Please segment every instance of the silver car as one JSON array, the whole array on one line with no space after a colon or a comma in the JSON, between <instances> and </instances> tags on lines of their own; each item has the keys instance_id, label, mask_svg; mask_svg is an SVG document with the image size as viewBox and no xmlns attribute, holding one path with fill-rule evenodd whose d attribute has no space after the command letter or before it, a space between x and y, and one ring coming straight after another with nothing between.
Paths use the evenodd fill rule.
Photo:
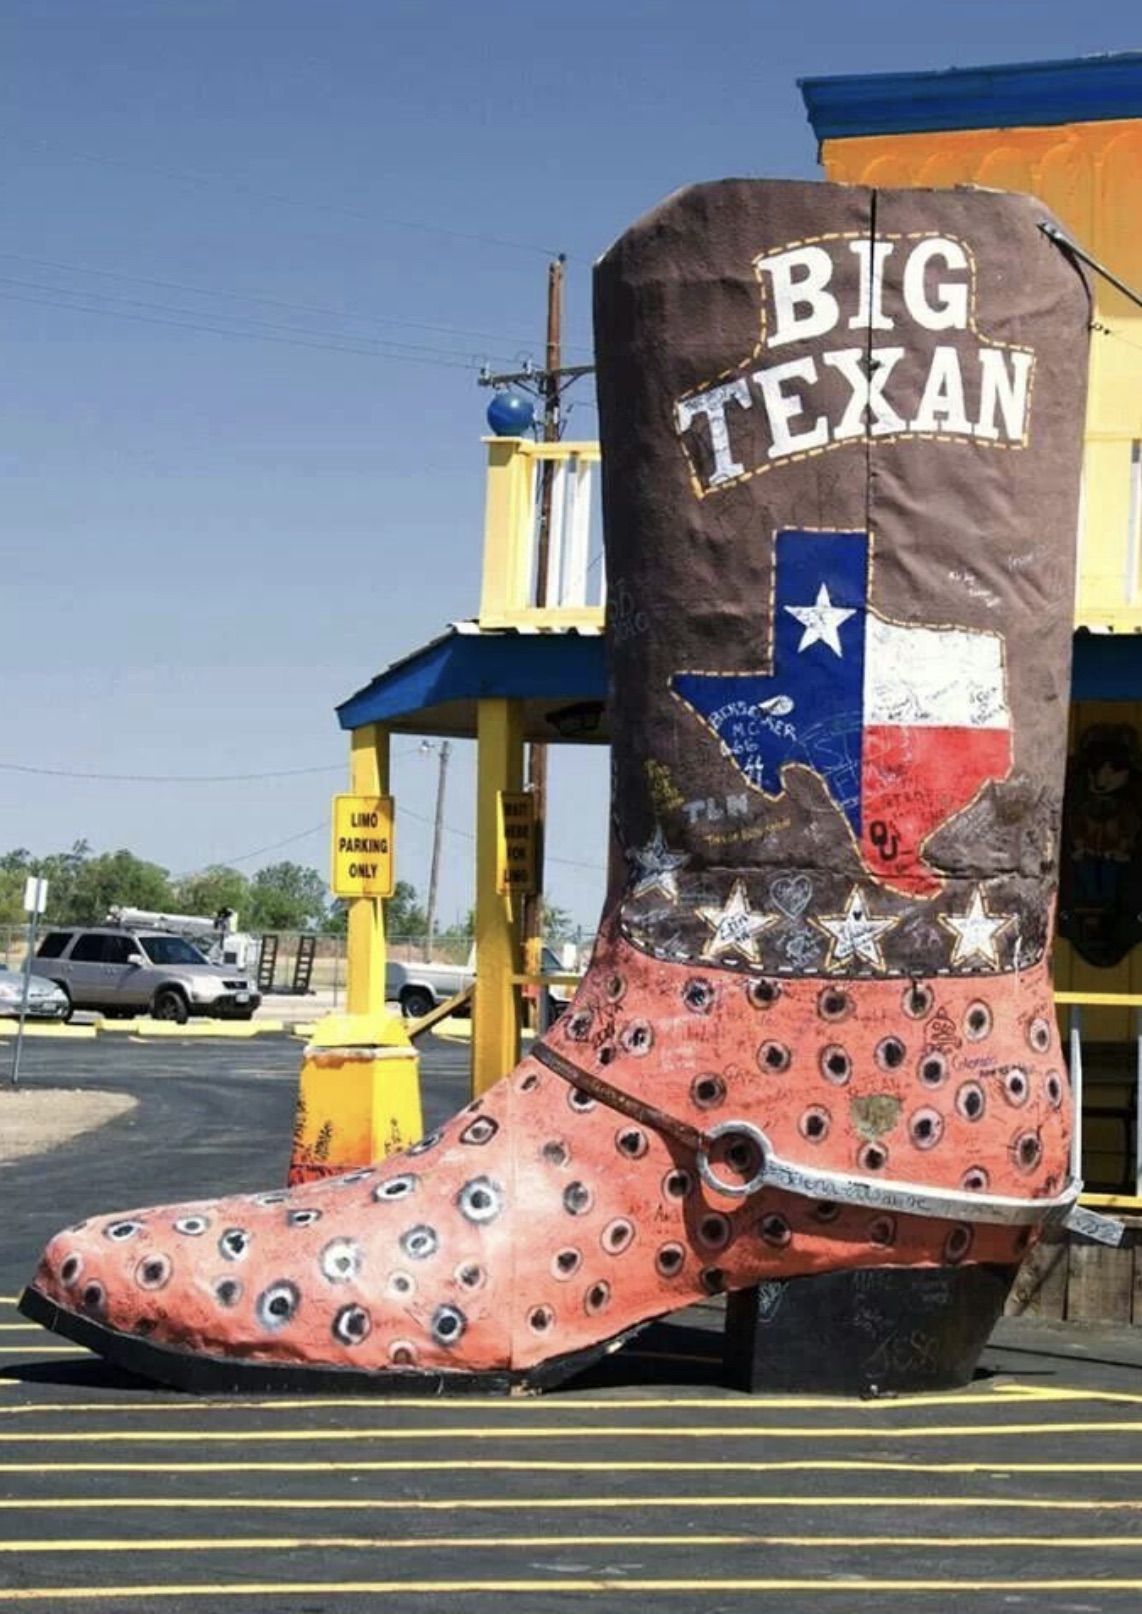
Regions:
<instances>
[{"instance_id":1,"label":"silver car","mask_svg":"<svg viewBox=\"0 0 1142 1614\"><path fill-rule=\"evenodd\" d=\"M66 1020L70 1013L70 1005L66 994L52 982L40 978L33 973L28 984L27 1018L39 1020ZM0 963L0 1017L19 1018L24 989L24 977L22 972L15 971Z\"/></svg>"},{"instance_id":2,"label":"silver car","mask_svg":"<svg viewBox=\"0 0 1142 1614\"><path fill-rule=\"evenodd\" d=\"M148 1013L159 1019L184 1024L191 1015L249 1020L261 1001L252 980L229 966L213 966L185 938L162 931L131 927L52 928L44 935L31 966L35 975L53 982L67 995L70 1008L101 1011L111 1017Z\"/></svg>"}]
</instances>

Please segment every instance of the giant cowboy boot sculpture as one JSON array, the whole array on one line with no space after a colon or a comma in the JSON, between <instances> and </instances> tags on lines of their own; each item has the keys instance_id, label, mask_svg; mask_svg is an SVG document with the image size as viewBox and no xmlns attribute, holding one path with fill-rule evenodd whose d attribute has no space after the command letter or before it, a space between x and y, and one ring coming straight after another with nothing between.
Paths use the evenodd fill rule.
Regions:
<instances>
[{"instance_id":1,"label":"giant cowboy boot sculpture","mask_svg":"<svg viewBox=\"0 0 1142 1614\"><path fill-rule=\"evenodd\" d=\"M631 229L597 268L597 321L608 568L616 609L610 622L615 841L610 901L591 966L571 1008L528 1057L480 1100L401 1156L306 1189L94 1217L52 1240L24 1302L26 1312L132 1369L175 1384L211 1388L361 1382L378 1388L494 1388L555 1383L647 1322L708 1294L847 1269L1013 1269L1037 1229L1073 1204L1071 1093L1054 1023L1048 958L1067 709L1074 538L1089 308L1083 279L1037 227L1042 212L1030 199L983 192L882 192L809 184L729 182L684 191Z\"/></svg>"}]
</instances>

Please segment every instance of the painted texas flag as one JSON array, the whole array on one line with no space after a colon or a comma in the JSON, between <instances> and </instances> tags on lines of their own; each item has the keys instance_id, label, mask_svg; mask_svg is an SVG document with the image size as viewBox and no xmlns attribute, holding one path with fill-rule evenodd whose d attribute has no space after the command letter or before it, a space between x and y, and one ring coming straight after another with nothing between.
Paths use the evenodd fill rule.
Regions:
<instances>
[{"instance_id":1,"label":"painted texas flag","mask_svg":"<svg viewBox=\"0 0 1142 1614\"><path fill-rule=\"evenodd\" d=\"M942 883L923 859L926 838L971 802L986 782L1005 778L1011 769L1011 731L1002 635L960 627L900 624L886 620L868 607L873 558L867 533L783 531L777 536L771 634L772 668L755 673L723 674L710 670L681 672L672 679L673 692L715 735L751 785L771 795L781 794L783 769L799 765L818 774L851 827L870 873L918 895L936 892Z\"/></svg>"}]
</instances>

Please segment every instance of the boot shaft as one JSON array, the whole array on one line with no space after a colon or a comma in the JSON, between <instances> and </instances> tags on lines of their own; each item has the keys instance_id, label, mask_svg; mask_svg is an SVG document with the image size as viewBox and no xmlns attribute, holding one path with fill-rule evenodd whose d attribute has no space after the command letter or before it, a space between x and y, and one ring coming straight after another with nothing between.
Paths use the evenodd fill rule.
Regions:
<instances>
[{"instance_id":1,"label":"boot shaft","mask_svg":"<svg viewBox=\"0 0 1142 1614\"><path fill-rule=\"evenodd\" d=\"M1064 764L1089 301L1082 275L1038 227L1046 212L1030 198L980 191L880 191L812 183L729 181L684 190L632 227L600 261L595 279L609 589L617 892L624 885L623 927L634 943L663 958L714 960L774 973L923 976L1021 970L1048 955Z\"/></svg>"}]
</instances>

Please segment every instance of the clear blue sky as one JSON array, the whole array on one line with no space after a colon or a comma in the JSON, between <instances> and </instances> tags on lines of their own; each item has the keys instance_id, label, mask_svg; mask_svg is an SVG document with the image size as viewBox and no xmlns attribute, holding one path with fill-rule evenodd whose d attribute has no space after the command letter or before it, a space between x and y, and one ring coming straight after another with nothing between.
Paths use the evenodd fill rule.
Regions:
<instances>
[{"instance_id":1,"label":"clear blue sky","mask_svg":"<svg viewBox=\"0 0 1142 1614\"><path fill-rule=\"evenodd\" d=\"M100 849L126 845L177 872L228 860L248 870L284 856L325 868L327 805L346 751L331 708L376 671L476 606L483 491L483 405L474 365L540 354L546 251L568 253L568 358L589 357L589 262L640 212L683 183L733 173L810 177L817 167L796 77L1061 57L1139 46L1138 0L960 0L953 8L903 0L756 1L589 0L559 8L478 0L9 0L0 8L0 337L4 717L0 759L0 846L50 851L84 836ZM603 758L555 753L549 893L588 926L598 912L606 829ZM397 740L398 873L424 889L436 762ZM472 896L472 757L463 746L452 774L441 916L447 922ZM10 765L123 774L222 774L328 765L330 773L237 785L83 782L12 771ZM597 425L585 388L570 432L593 436Z\"/></svg>"}]
</instances>

